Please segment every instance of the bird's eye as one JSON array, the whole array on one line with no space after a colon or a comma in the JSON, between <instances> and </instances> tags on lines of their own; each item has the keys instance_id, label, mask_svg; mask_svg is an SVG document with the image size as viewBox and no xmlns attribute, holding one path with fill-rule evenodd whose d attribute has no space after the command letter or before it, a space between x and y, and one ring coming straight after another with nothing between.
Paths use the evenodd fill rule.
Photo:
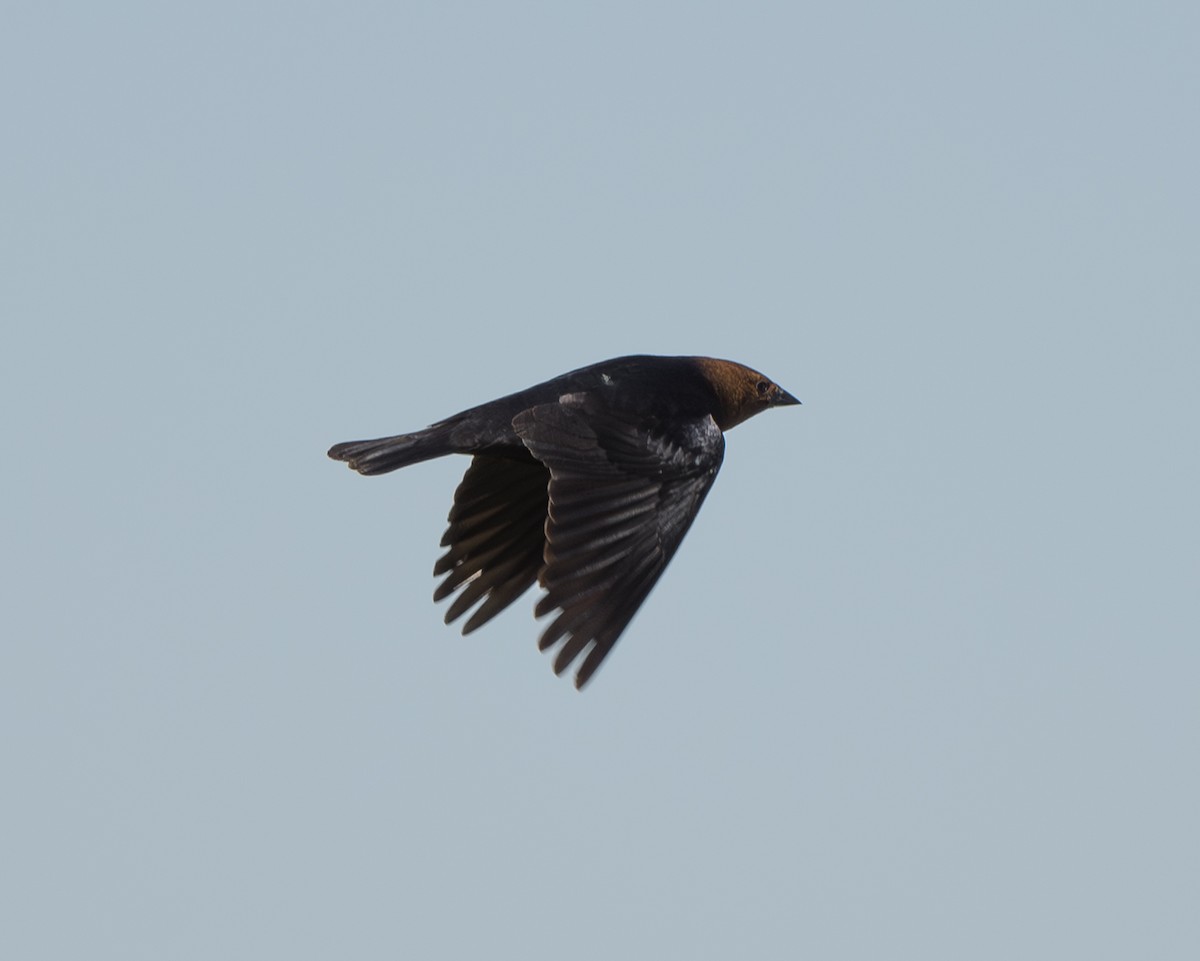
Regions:
<instances>
[{"instance_id":1,"label":"bird's eye","mask_svg":"<svg viewBox=\"0 0 1200 961\"><path fill-rule=\"evenodd\" d=\"M756 387L757 393L761 396L767 395L771 388L770 382L763 380L757 383Z\"/></svg>"}]
</instances>

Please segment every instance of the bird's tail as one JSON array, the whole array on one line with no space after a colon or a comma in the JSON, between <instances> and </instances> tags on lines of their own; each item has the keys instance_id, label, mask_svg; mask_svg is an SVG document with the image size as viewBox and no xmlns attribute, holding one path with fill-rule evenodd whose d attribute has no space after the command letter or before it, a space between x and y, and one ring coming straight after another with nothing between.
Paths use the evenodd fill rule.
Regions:
<instances>
[{"instance_id":1,"label":"bird's tail","mask_svg":"<svg viewBox=\"0 0 1200 961\"><path fill-rule=\"evenodd\" d=\"M329 449L328 456L333 459L344 461L354 470L364 475L381 474L423 461L443 456L455 452L449 437L449 431L441 424L420 431L383 438L339 443Z\"/></svg>"}]
</instances>

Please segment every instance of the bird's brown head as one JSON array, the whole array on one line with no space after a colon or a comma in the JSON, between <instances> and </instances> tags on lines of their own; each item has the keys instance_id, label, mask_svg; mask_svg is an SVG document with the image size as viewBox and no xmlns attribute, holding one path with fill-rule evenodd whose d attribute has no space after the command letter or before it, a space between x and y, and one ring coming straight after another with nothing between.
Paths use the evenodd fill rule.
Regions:
<instances>
[{"instance_id":1,"label":"bird's brown head","mask_svg":"<svg viewBox=\"0 0 1200 961\"><path fill-rule=\"evenodd\" d=\"M719 408L712 414L718 426L723 431L730 429L762 411L772 407L801 404L799 400L761 373L736 362L704 357L693 358L701 373L714 389Z\"/></svg>"}]
</instances>

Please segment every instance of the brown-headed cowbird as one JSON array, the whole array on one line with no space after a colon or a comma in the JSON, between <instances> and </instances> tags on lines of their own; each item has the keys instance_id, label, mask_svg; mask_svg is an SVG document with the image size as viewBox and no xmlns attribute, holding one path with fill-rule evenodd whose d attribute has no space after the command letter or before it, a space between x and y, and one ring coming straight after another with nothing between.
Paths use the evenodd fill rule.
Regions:
<instances>
[{"instance_id":1,"label":"brown-headed cowbird","mask_svg":"<svg viewBox=\"0 0 1200 961\"><path fill-rule=\"evenodd\" d=\"M576 688L584 686L610 651L670 561L712 485L724 455L723 432L769 407L798 404L798 400L760 373L738 363L703 357L627 356L592 365L462 412L414 433L334 445L327 454L365 475L379 474L455 452L474 457L456 491L442 545L448 549L433 568L435 576L446 575L433 595L436 602L458 593L445 615L449 624L478 604L463 628L464 635L485 623L537 582L547 591L535 607L535 617L559 611L538 642L542 651L562 641L552 666L557 675L587 650L575 679Z\"/></svg>"}]
</instances>

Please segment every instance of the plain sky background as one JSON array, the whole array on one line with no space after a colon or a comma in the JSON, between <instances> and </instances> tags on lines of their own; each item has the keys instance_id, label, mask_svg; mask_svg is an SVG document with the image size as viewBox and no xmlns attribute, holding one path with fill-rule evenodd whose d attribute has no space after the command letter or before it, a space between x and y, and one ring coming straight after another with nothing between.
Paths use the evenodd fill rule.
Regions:
<instances>
[{"instance_id":1,"label":"plain sky background","mask_svg":"<svg viewBox=\"0 0 1200 961\"><path fill-rule=\"evenodd\" d=\"M16 959L514 958L1195 959L1200 952L1200 7L1193 3L117 3L8 3L0 33L0 265L4 636L0 652L0 956ZM442 625L430 571L463 458L365 479L324 458L331 442L407 430L581 365L629 352L714 354L757 366L805 401L731 432L723 473L672 566L589 689L578 695L537 650L532 593L469 639Z\"/></svg>"}]
</instances>

